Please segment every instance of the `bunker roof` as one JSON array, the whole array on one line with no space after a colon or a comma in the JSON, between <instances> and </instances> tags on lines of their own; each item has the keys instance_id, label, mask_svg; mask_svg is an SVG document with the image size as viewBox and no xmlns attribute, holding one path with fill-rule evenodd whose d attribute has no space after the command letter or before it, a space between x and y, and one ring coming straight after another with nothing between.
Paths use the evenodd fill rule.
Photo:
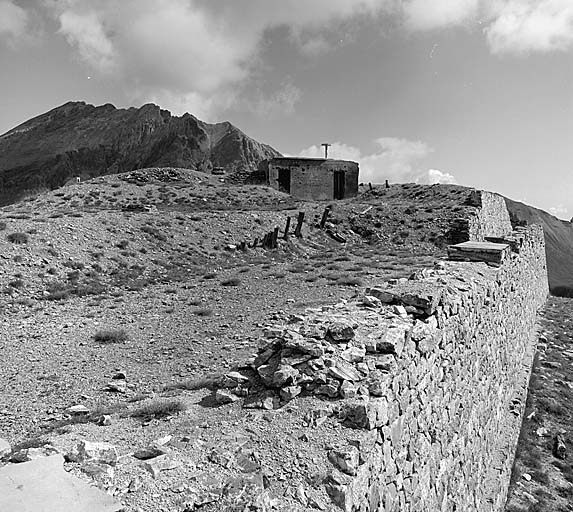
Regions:
<instances>
[{"instance_id":1,"label":"bunker roof","mask_svg":"<svg viewBox=\"0 0 573 512\"><path fill-rule=\"evenodd\" d=\"M269 160L272 162L286 162L291 161L310 162L308 163L314 162L319 163L323 162L344 163L352 163L357 164L357 162L352 161L348 160L334 159L329 158L327 159L323 158L305 157L276 157Z\"/></svg>"}]
</instances>

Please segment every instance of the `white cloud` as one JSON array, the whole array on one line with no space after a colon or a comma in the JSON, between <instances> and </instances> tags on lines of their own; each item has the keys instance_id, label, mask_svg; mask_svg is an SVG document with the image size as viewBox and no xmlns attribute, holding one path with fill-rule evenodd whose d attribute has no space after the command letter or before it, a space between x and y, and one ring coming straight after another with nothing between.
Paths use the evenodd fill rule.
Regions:
<instances>
[{"instance_id":1,"label":"white cloud","mask_svg":"<svg viewBox=\"0 0 573 512\"><path fill-rule=\"evenodd\" d=\"M240 89L250 94L248 83L258 65L264 36L273 28L285 26L291 30L293 40L305 54L321 54L329 44L322 33L343 20L377 13L385 9L394 0L314 0L302 6L299 0L284 0L273 2L266 0L250 0L244 3L233 0L123 0L100 0L96 2L85 0L42 0L60 24L59 31L76 51L80 59L96 73L112 73L131 92L132 100L150 101L154 98L172 99L174 103L162 105L175 110L187 104L207 113L222 109L220 98L231 97L238 101ZM260 92L250 96L250 102L260 114L265 115L291 112L302 93L294 84L284 85L264 96Z\"/></svg>"},{"instance_id":2,"label":"white cloud","mask_svg":"<svg viewBox=\"0 0 573 512\"><path fill-rule=\"evenodd\" d=\"M11 45L15 44L16 41L26 36L29 20L29 15L25 10L10 0L0 0L0 40L4 39Z\"/></svg>"},{"instance_id":3,"label":"white cloud","mask_svg":"<svg viewBox=\"0 0 573 512\"><path fill-rule=\"evenodd\" d=\"M268 96L259 95L252 108L260 115L267 118L273 118L283 114L292 114L298 101L300 100L302 93L300 89L290 82L286 82L276 91L272 95Z\"/></svg>"},{"instance_id":4,"label":"white cloud","mask_svg":"<svg viewBox=\"0 0 573 512\"><path fill-rule=\"evenodd\" d=\"M355 161L359 161L361 157L361 153L359 149L339 142L334 142L328 149L328 157L330 158ZM313 145L305 149L304 149L295 156L315 158L319 158L324 157L324 150L323 146Z\"/></svg>"},{"instance_id":5,"label":"white cloud","mask_svg":"<svg viewBox=\"0 0 573 512\"><path fill-rule=\"evenodd\" d=\"M417 178L416 181L417 183L426 184L458 184L455 178L452 174L433 169L429 169L427 172Z\"/></svg>"},{"instance_id":6,"label":"white cloud","mask_svg":"<svg viewBox=\"0 0 573 512\"><path fill-rule=\"evenodd\" d=\"M557 206L549 208L549 212L556 217L568 220L569 215L567 207L561 204L557 205Z\"/></svg>"},{"instance_id":7,"label":"white cloud","mask_svg":"<svg viewBox=\"0 0 573 512\"><path fill-rule=\"evenodd\" d=\"M391 182L416 182L429 184L438 183L455 183L455 178L450 174L433 169L422 171L419 167L419 162L430 155L433 150L424 142L391 137L383 137L375 140L377 151L373 153L363 155L359 148L338 142L332 144L328 153L329 158L357 161L360 166L360 182L382 183L387 179ZM297 156L306 157L324 157L324 147L313 145L301 151Z\"/></svg>"},{"instance_id":8,"label":"white cloud","mask_svg":"<svg viewBox=\"0 0 573 512\"><path fill-rule=\"evenodd\" d=\"M90 12L82 15L71 11L65 11L60 15L59 20L61 25L59 31L66 39L70 45L76 48L81 58L95 68L106 72L113 70L115 54L112 43L103 26L102 22L94 12Z\"/></svg>"},{"instance_id":9,"label":"white cloud","mask_svg":"<svg viewBox=\"0 0 573 512\"><path fill-rule=\"evenodd\" d=\"M494 53L525 53L533 51L544 51L563 50L571 46L573 42L573 2L569 0L505 0L504 2L498 3L493 21L485 30L486 36L491 49Z\"/></svg>"},{"instance_id":10,"label":"white cloud","mask_svg":"<svg viewBox=\"0 0 573 512\"><path fill-rule=\"evenodd\" d=\"M93 74L110 77L123 85L130 100L139 103L161 99L163 106L179 113L188 106L195 114L210 117L233 105L238 109L249 107L262 116L275 116L292 113L303 93L296 83L280 83L286 77L280 77L274 90L266 83L264 94L256 81L266 70L263 63L264 51L277 28L286 27L289 41L306 57L315 58L341 44L351 44L364 23L380 23L382 17L401 18L409 31L420 31L466 25L481 18L488 42L493 52L548 51L568 47L573 41L573 0L315 0L303 3L299 0L106 0L39 0L59 23L59 31ZM28 15L11 0L0 0L0 34L13 39L24 33Z\"/></svg>"},{"instance_id":11,"label":"white cloud","mask_svg":"<svg viewBox=\"0 0 573 512\"><path fill-rule=\"evenodd\" d=\"M480 0L407 0L403 5L403 9L406 26L411 29L416 30L424 30L433 29L464 24L469 20L477 16L480 5Z\"/></svg>"}]
</instances>

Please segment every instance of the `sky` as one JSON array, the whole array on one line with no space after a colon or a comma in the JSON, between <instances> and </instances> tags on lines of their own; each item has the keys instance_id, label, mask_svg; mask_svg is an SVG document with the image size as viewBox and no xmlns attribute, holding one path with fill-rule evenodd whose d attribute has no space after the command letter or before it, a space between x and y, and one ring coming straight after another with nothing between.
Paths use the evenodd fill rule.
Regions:
<instances>
[{"instance_id":1,"label":"sky","mask_svg":"<svg viewBox=\"0 0 573 512\"><path fill-rule=\"evenodd\" d=\"M494 191L546 210L568 221L573 212L573 0L0 0L0 134L35 116L71 100L127 107L153 102L177 115L188 112L208 122L230 121L254 139L269 144L285 155L322 156L321 142L330 142L329 157L359 161L362 182L454 183Z\"/></svg>"}]
</instances>

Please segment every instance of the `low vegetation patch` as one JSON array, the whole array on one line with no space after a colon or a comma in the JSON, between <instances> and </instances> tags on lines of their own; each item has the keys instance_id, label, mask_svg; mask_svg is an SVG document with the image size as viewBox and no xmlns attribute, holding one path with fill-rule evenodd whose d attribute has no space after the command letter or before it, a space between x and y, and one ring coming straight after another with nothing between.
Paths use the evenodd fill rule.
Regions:
<instances>
[{"instance_id":1,"label":"low vegetation patch","mask_svg":"<svg viewBox=\"0 0 573 512\"><path fill-rule=\"evenodd\" d=\"M123 329L104 329L106 330L101 330L95 333L93 337L96 342L108 344L111 343L120 343L126 341L128 338L127 332Z\"/></svg>"},{"instance_id":2,"label":"low vegetation patch","mask_svg":"<svg viewBox=\"0 0 573 512\"><path fill-rule=\"evenodd\" d=\"M341 277L335 281L335 284L339 285L348 286L363 286L363 282L360 278L347 276L343 276L345 277Z\"/></svg>"},{"instance_id":3,"label":"low vegetation patch","mask_svg":"<svg viewBox=\"0 0 573 512\"><path fill-rule=\"evenodd\" d=\"M223 286L230 287L235 287L240 285L241 284L241 280L240 279L235 277L236 278L231 278L221 281L221 285Z\"/></svg>"},{"instance_id":4,"label":"low vegetation patch","mask_svg":"<svg viewBox=\"0 0 573 512\"><path fill-rule=\"evenodd\" d=\"M138 418L144 420L159 419L172 416L186 409L185 403L178 399L156 399L133 410L130 414L131 417Z\"/></svg>"},{"instance_id":5,"label":"low vegetation patch","mask_svg":"<svg viewBox=\"0 0 573 512\"><path fill-rule=\"evenodd\" d=\"M193 314L197 316L204 317L212 316L213 314L213 309L209 308L205 307L207 308L198 308L192 311Z\"/></svg>"},{"instance_id":6,"label":"low vegetation patch","mask_svg":"<svg viewBox=\"0 0 573 512\"><path fill-rule=\"evenodd\" d=\"M11 233L7 235L7 240L12 243L19 244L23 244L27 243L29 239L29 235L25 233L19 232L14 232L16 233Z\"/></svg>"}]
</instances>

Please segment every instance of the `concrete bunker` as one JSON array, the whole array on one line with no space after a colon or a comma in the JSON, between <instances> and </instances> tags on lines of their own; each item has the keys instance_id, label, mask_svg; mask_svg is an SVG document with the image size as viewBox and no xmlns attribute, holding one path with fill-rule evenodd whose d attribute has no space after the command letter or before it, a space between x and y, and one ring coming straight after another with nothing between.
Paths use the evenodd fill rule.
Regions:
<instances>
[{"instance_id":1,"label":"concrete bunker","mask_svg":"<svg viewBox=\"0 0 573 512\"><path fill-rule=\"evenodd\" d=\"M343 199L356 196L358 192L358 185L359 167L357 162L319 158L304 158L282 157L270 160L267 175L267 183L272 187L300 199L313 200L324 200Z\"/></svg>"}]
</instances>

